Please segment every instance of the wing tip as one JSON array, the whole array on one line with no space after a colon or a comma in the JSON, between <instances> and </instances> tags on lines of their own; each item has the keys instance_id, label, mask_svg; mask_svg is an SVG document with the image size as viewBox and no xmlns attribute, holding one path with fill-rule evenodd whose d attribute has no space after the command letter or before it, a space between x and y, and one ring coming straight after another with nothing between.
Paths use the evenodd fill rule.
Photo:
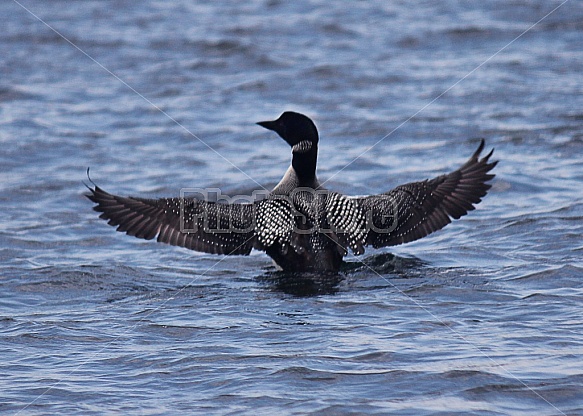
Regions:
<instances>
[{"instance_id":1,"label":"wing tip","mask_svg":"<svg viewBox=\"0 0 583 416\"><path fill-rule=\"evenodd\" d=\"M485 142L486 144L485 138L479 138L480 142L478 147L470 159L474 160L478 160L478 159L485 147ZM495 148L492 148L489 153L484 156L480 160L480 162L487 162L492 155L493 155Z\"/></svg>"},{"instance_id":2,"label":"wing tip","mask_svg":"<svg viewBox=\"0 0 583 416\"><path fill-rule=\"evenodd\" d=\"M90 174L90 167L88 167L86 171L87 178L90 184L89 185L82 180L83 185L88 189L90 193L82 194L94 203L99 204L100 200L99 195L108 196L112 195L105 191L101 188L91 179ZM94 207L95 210L98 207ZM94 187L89 186L91 185Z\"/></svg>"}]
</instances>

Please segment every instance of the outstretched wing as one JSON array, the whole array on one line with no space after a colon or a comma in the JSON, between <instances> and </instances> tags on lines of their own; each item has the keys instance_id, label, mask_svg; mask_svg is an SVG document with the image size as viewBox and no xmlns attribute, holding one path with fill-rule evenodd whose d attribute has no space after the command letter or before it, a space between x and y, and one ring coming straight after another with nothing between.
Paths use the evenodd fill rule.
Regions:
<instances>
[{"instance_id":1,"label":"outstretched wing","mask_svg":"<svg viewBox=\"0 0 583 416\"><path fill-rule=\"evenodd\" d=\"M219 254L248 255L252 249L254 237L253 204L227 204L204 201L193 198L173 198L151 199L117 196L109 193L96 186L86 196L96 204L94 210L101 213L100 218L107 220L110 225L117 226L117 231L124 232L129 235L148 240L157 237L157 241L208 253Z\"/></svg>"},{"instance_id":2,"label":"outstretched wing","mask_svg":"<svg viewBox=\"0 0 583 416\"><path fill-rule=\"evenodd\" d=\"M479 147L469 160L460 168L448 174L439 176L433 179L401 185L386 193L356 199L360 205L367 219L368 232L365 243L376 248L401 244L416 240L442 228L454 219L458 219L474 208L492 185L485 183L496 176L488 173L498 162L488 162L494 150L481 159L478 158L484 147L484 140L482 140Z\"/></svg>"}]
</instances>

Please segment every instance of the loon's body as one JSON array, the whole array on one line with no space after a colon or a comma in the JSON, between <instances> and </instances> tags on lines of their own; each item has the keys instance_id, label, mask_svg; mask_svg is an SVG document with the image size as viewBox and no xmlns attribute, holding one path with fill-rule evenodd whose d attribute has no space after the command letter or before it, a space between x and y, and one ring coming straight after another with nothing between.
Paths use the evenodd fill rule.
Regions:
<instances>
[{"instance_id":1,"label":"loon's body","mask_svg":"<svg viewBox=\"0 0 583 416\"><path fill-rule=\"evenodd\" d=\"M193 198L175 198L149 199L111 195L95 185L87 197L97 204L94 209L119 230L139 238L150 239L208 253L247 255L254 249L266 252L282 269L290 271L337 271L349 249L356 255L363 254L365 245L377 248L405 243L424 237L473 210L490 187L487 182L495 176L488 173L498 162L488 162L493 151L479 160L485 141L459 170L432 179L403 185L383 194L361 197L349 197L324 189L317 180L316 170L319 136L315 125L309 118L299 113L285 112L277 120L256 123L278 133L292 148L292 163L280 183L263 199L246 203L222 203Z\"/></svg>"}]
</instances>

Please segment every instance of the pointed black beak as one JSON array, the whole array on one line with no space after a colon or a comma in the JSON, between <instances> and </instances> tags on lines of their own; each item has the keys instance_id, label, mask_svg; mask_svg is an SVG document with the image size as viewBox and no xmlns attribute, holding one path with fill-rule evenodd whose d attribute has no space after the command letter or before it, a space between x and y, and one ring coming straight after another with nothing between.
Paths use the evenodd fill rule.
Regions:
<instances>
[{"instance_id":1,"label":"pointed black beak","mask_svg":"<svg viewBox=\"0 0 583 416\"><path fill-rule=\"evenodd\" d=\"M255 123L265 128L273 131L277 131L277 122L275 121L264 121Z\"/></svg>"}]
</instances>

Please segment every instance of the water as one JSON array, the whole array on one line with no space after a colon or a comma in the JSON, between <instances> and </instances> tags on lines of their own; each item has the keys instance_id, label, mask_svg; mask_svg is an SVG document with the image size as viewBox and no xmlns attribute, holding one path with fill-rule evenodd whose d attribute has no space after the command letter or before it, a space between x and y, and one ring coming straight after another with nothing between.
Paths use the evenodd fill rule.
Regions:
<instances>
[{"instance_id":1,"label":"water","mask_svg":"<svg viewBox=\"0 0 583 416\"><path fill-rule=\"evenodd\" d=\"M403 2L248 1L199 5L191 2L5 1L0 4L0 257L2 266L0 308L0 411L4 414L231 414L568 415L583 415L583 220L583 8L581 2L570 0L525 33L561 1ZM399 184L442 174L461 165L484 136L500 161L491 192L472 214L430 237L408 245L365 253L364 262L352 257L338 278L293 279L276 273L266 255L224 258L134 239L118 233L99 219L83 195L86 168L90 165L93 179L109 192L147 196L177 196L182 187L221 187L226 194L246 193L276 184L290 161L288 145L253 122L277 117L284 110L302 111L314 118L321 132L319 175L329 188L353 195L383 192Z\"/></svg>"}]
</instances>

